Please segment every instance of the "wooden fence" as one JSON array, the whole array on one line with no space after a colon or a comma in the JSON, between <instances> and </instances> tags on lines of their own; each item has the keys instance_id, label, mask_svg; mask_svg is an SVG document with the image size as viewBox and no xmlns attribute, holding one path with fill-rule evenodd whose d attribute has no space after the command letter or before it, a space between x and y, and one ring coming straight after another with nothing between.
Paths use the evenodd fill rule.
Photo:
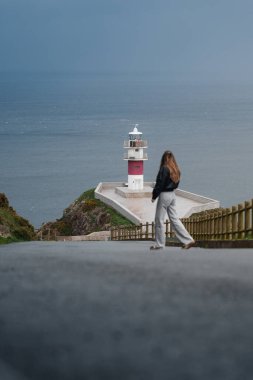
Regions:
<instances>
[{"instance_id":1,"label":"wooden fence","mask_svg":"<svg viewBox=\"0 0 253 380\"><path fill-rule=\"evenodd\" d=\"M186 228L195 240L231 240L238 239L253 238L253 200L251 200L230 208L224 209L215 209L211 211L201 213L199 216L193 216L181 219ZM155 227L154 223L145 223L137 226L127 227L119 227L111 229L111 240L154 240L155 234ZM169 221L166 219L165 226L165 232L166 238L170 238L174 237Z\"/></svg>"},{"instance_id":2,"label":"wooden fence","mask_svg":"<svg viewBox=\"0 0 253 380\"><path fill-rule=\"evenodd\" d=\"M149 240L154 239L155 235L155 227L154 223L148 224L150 223L145 223L147 224L141 224L137 226L123 227L116 227L111 229L111 240Z\"/></svg>"}]
</instances>

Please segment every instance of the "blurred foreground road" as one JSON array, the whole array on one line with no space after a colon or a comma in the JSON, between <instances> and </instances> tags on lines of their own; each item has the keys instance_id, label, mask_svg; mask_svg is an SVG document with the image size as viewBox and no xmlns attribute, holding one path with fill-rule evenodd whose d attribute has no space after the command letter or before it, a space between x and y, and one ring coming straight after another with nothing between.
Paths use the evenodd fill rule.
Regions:
<instances>
[{"instance_id":1,"label":"blurred foreground road","mask_svg":"<svg viewBox=\"0 0 253 380\"><path fill-rule=\"evenodd\" d=\"M176 247L166 248L162 251L149 251L150 242L34 242L0 246L0 380L111 380L249 380L253 379L253 250L212 250L196 248L186 251Z\"/></svg>"}]
</instances>

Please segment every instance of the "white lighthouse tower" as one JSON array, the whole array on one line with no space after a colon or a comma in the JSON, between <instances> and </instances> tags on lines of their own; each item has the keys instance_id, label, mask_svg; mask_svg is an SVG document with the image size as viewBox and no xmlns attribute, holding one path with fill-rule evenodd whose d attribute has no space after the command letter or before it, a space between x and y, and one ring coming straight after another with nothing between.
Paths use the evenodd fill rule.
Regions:
<instances>
[{"instance_id":1,"label":"white lighthouse tower","mask_svg":"<svg viewBox=\"0 0 253 380\"><path fill-rule=\"evenodd\" d=\"M124 148L127 149L127 153L124 154L124 160L128 160L128 189L133 190L143 190L144 182L144 160L148 160L147 153L143 150L147 148L147 141L142 139L142 133L137 130L138 124L136 124L133 131L129 132L129 140L124 141Z\"/></svg>"}]
</instances>

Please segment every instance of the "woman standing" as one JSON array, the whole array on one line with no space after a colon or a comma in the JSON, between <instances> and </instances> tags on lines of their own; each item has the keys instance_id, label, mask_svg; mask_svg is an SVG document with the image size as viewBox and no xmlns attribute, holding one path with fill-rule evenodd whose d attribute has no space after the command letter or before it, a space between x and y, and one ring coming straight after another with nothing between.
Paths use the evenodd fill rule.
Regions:
<instances>
[{"instance_id":1,"label":"woman standing","mask_svg":"<svg viewBox=\"0 0 253 380\"><path fill-rule=\"evenodd\" d=\"M167 213L176 236L183 244L182 248L187 249L191 248L196 243L187 231L177 215L176 208L176 198L174 190L178 187L181 173L174 156L171 151L165 151L161 159L160 168L156 179L156 183L152 195L152 203L158 198L155 217L155 245L151 246L150 249L162 249L165 245L164 222L165 214Z\"/></svg>"}]
</instances>

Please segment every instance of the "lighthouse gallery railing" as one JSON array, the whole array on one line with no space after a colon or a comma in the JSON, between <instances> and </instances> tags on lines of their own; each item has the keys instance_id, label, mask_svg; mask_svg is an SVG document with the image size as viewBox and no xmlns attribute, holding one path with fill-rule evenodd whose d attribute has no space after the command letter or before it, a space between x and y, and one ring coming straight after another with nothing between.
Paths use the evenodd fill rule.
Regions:
<instances>
[{"instance_id":1,"label":"lighthouse gallery railing","mask_svg":"<svg viewBox=\"0 0 253 380\"><path fill-rule=\"evenodd\" d=\"M134 147L139 148L137 147L146 148L148 147L148 143L147 140L125 140L123 146L125 148L130 148Z\"/></svg>"}]
</instances>

